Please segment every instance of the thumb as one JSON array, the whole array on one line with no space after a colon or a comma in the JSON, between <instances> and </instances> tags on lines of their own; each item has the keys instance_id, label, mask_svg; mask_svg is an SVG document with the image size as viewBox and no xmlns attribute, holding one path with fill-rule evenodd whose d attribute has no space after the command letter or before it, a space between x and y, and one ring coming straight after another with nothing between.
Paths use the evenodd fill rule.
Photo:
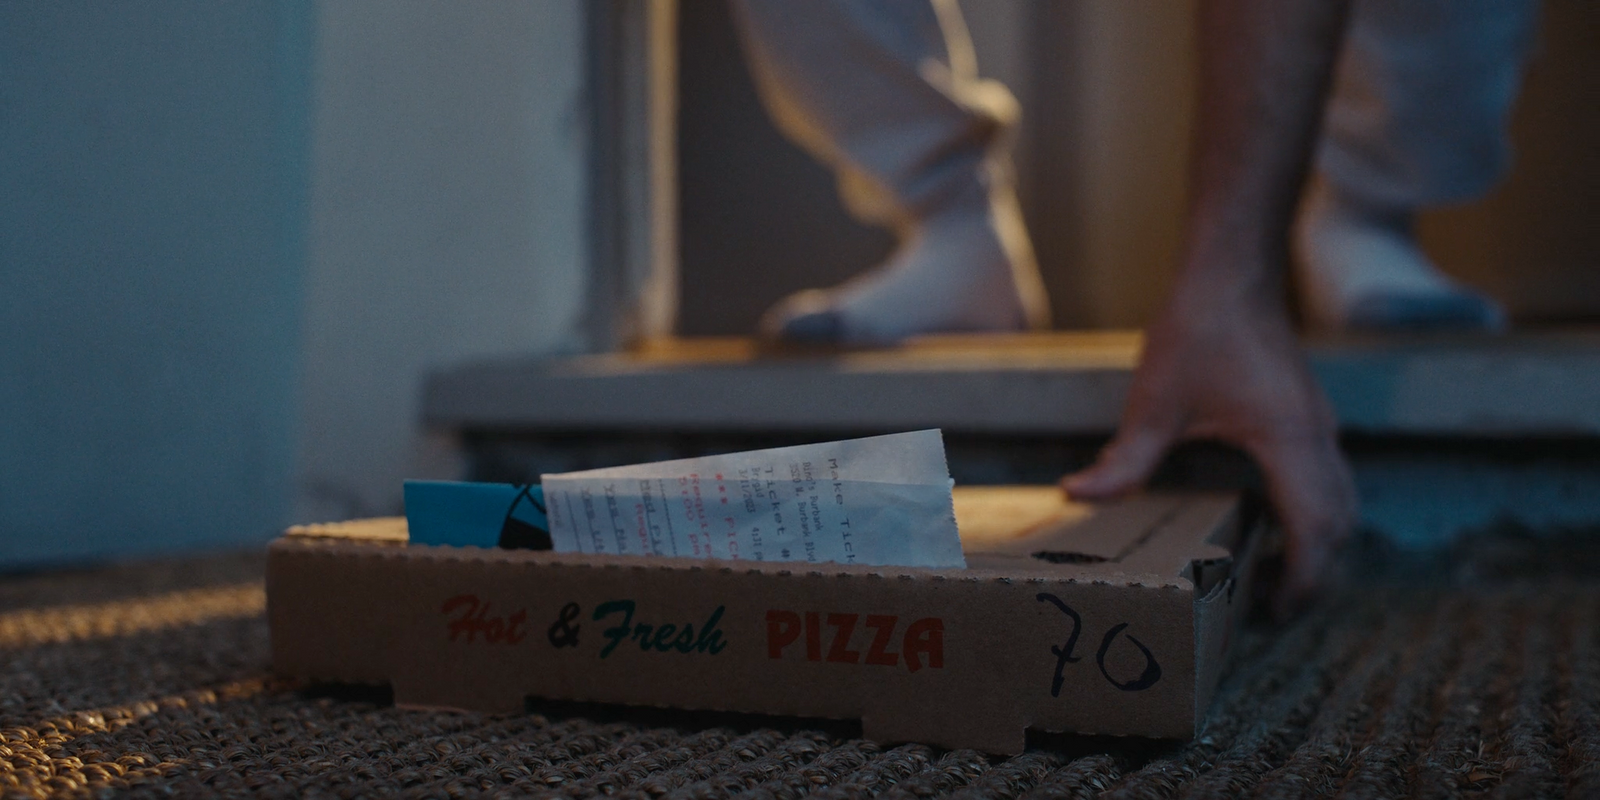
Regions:
<instances>
[{"instance_id":1,"label":"thumb","mask_svg":"<svg viewBox=\"0 0 1600 800\"><path fill-rule=\"evenodd\" d=\"M1061 485L1070 497L1077 500L1103 500L1125 494L1140 488L1150 476L1173 443L1175 435L1162 429L1141 426L1121 431L1100 454L1095 463L1086 469L1063 478Z\"/></svg>"}]
</instances>

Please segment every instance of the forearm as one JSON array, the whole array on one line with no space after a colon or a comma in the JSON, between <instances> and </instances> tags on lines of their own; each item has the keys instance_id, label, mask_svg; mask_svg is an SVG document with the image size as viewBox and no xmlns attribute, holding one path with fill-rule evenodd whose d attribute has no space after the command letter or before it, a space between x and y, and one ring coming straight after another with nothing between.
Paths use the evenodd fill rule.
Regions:
<instances>
[{"instance_id":1,"label":"forearm","mask_svg":"<svg viewBox=\"0 0 1600 800\"><path fill-rule=\"evenodd\" d=\"M1115 497L1142 486L1174 443L1197 439L1222 442L1245 450L1263 470L1267 493L1286 533L1286 574L1278 599L1281 609L1309 597L1355 519L1357 495L1337 444L1337 421L1300 351L1283 293L1288 231L1319 128L1320 116L1346 19L1346 0L1201 0L1201 90L1193 166L1191 206L1178 281L1167 306L1147 331L1146 345L1133 379L1118 434L1092 468L1065 479L1065 489L1075 497L1093 500Z\"/></svg>"},{"instance_id":2,"label":"forearm","mask_svg":"<svg viewBox=\"0 0 1600 800\"><path fill-rule=\"evenodd\" d=\"M1318 135L1323 110L1348 13L1347 0L1201 0L1199 19L1199 102L1191 172L1191 198L1180 286L1226 288L1266 297L1281 297L1283 272L1287 261L1287 234Z\"/></svg>"}]
</instances>

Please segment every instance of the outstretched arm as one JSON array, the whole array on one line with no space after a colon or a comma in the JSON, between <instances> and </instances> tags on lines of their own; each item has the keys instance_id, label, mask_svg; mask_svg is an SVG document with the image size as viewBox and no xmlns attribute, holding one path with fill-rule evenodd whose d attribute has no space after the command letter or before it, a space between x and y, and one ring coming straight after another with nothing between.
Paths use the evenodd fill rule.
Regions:
<instances>
[{"instance_id":1,"label":"outstretched arm","mask_svg":"<svg viewBox=\"0 0 1600 800\"><path fill-rule=\"evenodd\" d=\"M1163 312L1149 330L1118 434L1094 466L1063 481L1070 495L1095 500L1128 492L1143 484L1172 445L1186 439L1208 439L1236 445L1251 455L1265 472L1268 494L1287 531L1287 573L1280 604L1303 600L1315 589L1337 543L1348 534L1355 517L1355 494L1347 465L1338 448L1336 419L1301 353L1286 306L1287 234L1310 161L1347 14L1343 0L1203 0L1200 11L1200 99L1192 174L1192 192L1179 275Z\"/></svg>"}]
</instances>

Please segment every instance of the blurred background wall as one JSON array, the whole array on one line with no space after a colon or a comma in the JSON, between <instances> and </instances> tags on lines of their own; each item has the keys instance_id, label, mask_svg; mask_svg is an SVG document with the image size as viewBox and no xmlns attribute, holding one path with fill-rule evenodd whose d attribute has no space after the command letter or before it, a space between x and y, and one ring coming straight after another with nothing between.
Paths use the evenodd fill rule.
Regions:
<instances>
[{"instance_id":1,"label":"blurred background wall","mask_svg":"<svg viewBox=\"0 0 1600 800\"><path fill-rule=\"evenodd\" d=\"M587 264L587 124L582 0L434 2L430 0L337 0L318 4L304 338L295 518L308 521L400 512L400 482L406 477L456 477L449 448L419 430L419 389L423 372L469 357L513 353L533 355L575 346Z\"/></svg>"},{"instance_id":2,"label":"blurred background wall","mask_svg":"<svg viewBox=\"0 0 1600 800\"><path fill-rule=\"evenodd\" d=\"M1057 328L1127 328L1148 322L1166 288L1179 239L1194 88L1195 0L965 0L962 4L983 74L1007 83L1024 107L1016 159L1024 210L1052 299ZM893 243L886 234L857 225L840 210L830 175L783 139L764 118L744 68L725 0L687 0L680 15L682 331L706 334L747 334L765 307L792 290L835 283L881 260ZM1425 215L1422 240L1445 269L1499 297L1521 323L1600 319L1600 228L1588 222L1600 191L1600 5L1586 0L1546 0L1538 47L1512 127L1519 158L1507 182L1482 201Z\"/></svg>"},{"instance_id":3,"label":"blurred background wall","mask_svg":"<svg viewBox=\"0 0 1600 800\"><path fill-rule=\"evenodd\" d=\"M1439 263L1505 302L1516 318L1527 323L1600 320L1600 226L1593 221L1600 204L1600 4L1586 0L1545 0L1538 42L1512 123L1511 135L1516 147L1516 163L1505 181L1481 201L1435 211L1421 221L1421 237Z\"/></svg>"},{"instance_id":4,"label":"blurred background wall","mask_svg":"<svg viewBox=\"0 0 1600 800\"><path fill-rule=\"evenodd\" d=\"M312 7L307 3L188 0L149 4L68 1L0 5L0 565L78 555L262 538L284 519L292 479L295 378L300 361Z\"/></svg>"},{"instance_id":5,"label":"blurred background wall","mask_svg":"<svg viewBox=\"0 0 1600 800\"><path fill-rule=\"evenodd\" d=\"M477 354L547 352L568 345L584 282L585 126L581 0L434 3L417 0L167 0L139 3L0 3L0 450L0 567L266 540L290 520L398 512L401 477L448 469L419 429L416 399L424 370Z\"/></svg>"}]
</instances>

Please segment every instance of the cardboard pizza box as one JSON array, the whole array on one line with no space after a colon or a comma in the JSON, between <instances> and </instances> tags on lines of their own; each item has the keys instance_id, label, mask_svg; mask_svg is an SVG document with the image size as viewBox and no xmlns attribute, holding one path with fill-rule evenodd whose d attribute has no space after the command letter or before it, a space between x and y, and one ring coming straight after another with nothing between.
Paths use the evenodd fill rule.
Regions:
<instances>
[{"instance_id":1,"label":"cardboard pizza box","mask_svg":"<svg viewBox=\"0 0 1600 800\"><path fill-rule=\"evenodd\" d=\"M407 545L403 518L293 528L269 548L267 587L274 670L284 676L315 681L390 684L397 704L518 714L530 698L861 720L864 736L887 743L910 741L1008 754L1023 751L1026 730L1189 739L1201 723L1250 593L1248 583L1264 537L1231 494L1153 494L1095 507L1067 503L1053 487L957 488L955 506L968 568L931 569L567 554L545 551Z\"/></svg>"}]
</instances>

